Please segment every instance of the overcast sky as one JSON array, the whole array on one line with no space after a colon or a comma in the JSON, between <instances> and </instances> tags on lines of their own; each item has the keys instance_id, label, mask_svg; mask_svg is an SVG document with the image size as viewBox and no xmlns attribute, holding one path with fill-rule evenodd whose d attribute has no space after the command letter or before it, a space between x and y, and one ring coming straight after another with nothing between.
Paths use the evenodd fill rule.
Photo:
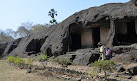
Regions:
<instances>
[{"instance_id":1,"label":"overcast sky","mask_svg":"<svg viewBox=\"0 0 137 81\"><path fill-rule=\"evenodd\" d=\"M33 24L42 24L49 23L50 17L48 15L48 11L52 8L53 8L57 11L58 15L58 17L56 17L57 21L60 22L71 15L81 10L86 9L90 7L104 5L102 4L109 3L127 2L130 0L0 0L0 30L11 29L16 30L21 24L22 23L29 22L33 22Z\"/></svg>"}]
</instances>

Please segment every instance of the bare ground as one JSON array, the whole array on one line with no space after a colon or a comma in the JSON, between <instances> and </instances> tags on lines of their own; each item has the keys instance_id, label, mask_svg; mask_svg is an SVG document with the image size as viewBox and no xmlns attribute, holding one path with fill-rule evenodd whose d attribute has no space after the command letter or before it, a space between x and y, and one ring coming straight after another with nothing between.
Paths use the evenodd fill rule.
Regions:
<instances>
[{"instance_id":1,"label":"bare ground","mask_svg":"<svg viewBox=\"0 0 137 81\"><path fill-rule=\"evenodd\" d=\"M38 75L35 73L25 73L28 71L24 69L19 69L13 66L12 66L9 64L8 63L6 60L0 60L0 81L67 81L65 80L60 79L53 77L47 77L39 75Z\"/></svg>"}]
</instances>

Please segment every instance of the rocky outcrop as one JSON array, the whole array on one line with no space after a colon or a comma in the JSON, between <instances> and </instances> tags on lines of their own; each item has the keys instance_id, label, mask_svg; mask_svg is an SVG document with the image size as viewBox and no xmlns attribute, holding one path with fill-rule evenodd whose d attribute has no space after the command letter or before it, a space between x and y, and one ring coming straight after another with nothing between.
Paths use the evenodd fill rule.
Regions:
<instances>
[{"instance_id":1,"label":"rocky outcrop","mask_svg":"<svg viewBox=\"0 0 137 81\"><path fill-rule=\"evenodd\" d=\"M135 48L134 46L114 46L112 50L113 50L113 53L118 54L120 54L125 53L136 49Z\"/></svg>"},{"instance_id":2,"label":"rocky outcrop","mask_svg":"<svg viewBox=\"0 0 137 81\"><path fill-rule=\"evenodd\" d=\"M8 44L9 43L0 43L0 58L6 48Z\"/></svg>"},{"instance_id":3,"label":"rocky outcrop","mask_svg":"<svg viewBox=\"0 0 137 81\"><path fill-rule=\"evenodd\" d=\"M133 51L128 52L115 55L115 57L111 58L114 60L118 62L128 63L137 62L137 50L133 50Z\"/></svg>"},{"instance_id":4,"label":"rocky outcrop","mask_svg":"<svg viewBox=\"0 0 137 81\"><path fill-rule=\"evenodd\" d=\"M45 32L41 32L33 35L22 38L21 38L17 45L13 44L16 40L10 43L8 43L8 45L3 55L11 55L25 57L32 54L36 54L41 52L42 51L48 51L48 55L51 56L53 55L56 56L64 54L68 51L68 48L70 44L70 31L75 31L75 29L81 29L91 27L98 26L105 22L109 22L111 23L110 26L111 28L108 34L108 36L107 40L108 44L106 45L112 45L113 40L115 32L114 31L114 24L116 20L127 18L132 18L132 19L136 18L137 14L137 7L131 2L127 2L129 3L113 3L102 5L98 7L92 7L88 9L78 12L69 17L60 23L56 25L52 26L45 30ZM79 58L81 57L76 57Z\"/></svg>"},{"instance_id":5,"label":"rocky outcrop","mask_svg":"<svg viewBox=\"0 0 137 81\"><path fill-rule=\"evenodd\" d=\"M25 57L32 54L36 54L41 52L41 50L40 50L43 44L48 37L49 35L50 37L51 33L53 33L56 28L57 27L53 26L49 28L49 31L48 29L44 31L46 32L42 32L29 36L19 39L16 40L11 42L12 43L9 43L3 55L3 56L8 55L16 56ZM12 51L10 51L11 48ZM15 44L16 41L16 46ZM12 49L13 48L15 49Z\"/></svg>"},{"instance_id":6,"label":"rocky outcrop","mask_svg":"<svg viewBox=\"0 0 137 81\"><path fill-rule=\"evenodd\" d=\"M100 56L99 51L98 49L94 49L90 48L88 49L80 49L75 52L68 52L64 55L59 55L61 56L56 57L56 59L63 59L61 58L66 59L70 59L72 62L72 64L81 65L87 65L92 63L98 60Z\"/></svg>"},{"instance_id":7,"label":"rocky outcrop","mask_svg":"<svg viewBox=\"0 0 137 81\"><path fill-rule=\"evenodd\" d=\"M133 67L131 67L127 69L129 73L129 74L133 75L137 75L137 67L135 66Z\"/></svg>"},{"instance_id":8,"label":"rocky outcrop","mask_svg":"<svg viewBox=\"0 0 137 81\"><path fill-rule=\"evenodd\" d=\"M6 48L5 49L5 50L2 55L4 56L8 54L16 48L20 42L22 38L19 38L19 39L12 41L8 42L8 44Z\"/></svg>"},{"instance_id":9,"label":"rocky outcrop","mask_svg":"<svg viewBox=\"0 0 137 81\"><path fill-rule=\"evenodd\" d=\"M118 72L123 72L127 70L120 64L116 66L117 73Z\"/></svg>"},{"instance_id":10,"label":"rocky outcrop","mask_svg":"<svg viewBox=\"0 0 137 81\"><path fill-rule=\"evenodd\" d=\"M100 56L99 54L89 53L85 54L77 54L74 60L73 61L74 64L79 65L87 65L92 63L98 60Z\"/></svg>"}]
</instances>

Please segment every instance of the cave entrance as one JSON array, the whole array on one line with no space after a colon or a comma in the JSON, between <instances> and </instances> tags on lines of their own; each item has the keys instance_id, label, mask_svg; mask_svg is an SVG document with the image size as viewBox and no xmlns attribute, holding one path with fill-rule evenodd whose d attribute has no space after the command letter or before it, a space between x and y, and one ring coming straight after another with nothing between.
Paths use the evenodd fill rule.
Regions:
<instances>
[{"instance_id":1,"label":"cave entrance","mask_svg":"<svg viewBox=\"0 0 137 81\"><path fill-rule=\"evenodd\" d=\"M115 24L117 25L116 30L117 28L116 33L116 35L114 41L115 39L114 43L114 46L125 45L130 45L134 43L137 43L137 39L136 38L137 36L135 26L135 21L131 21L129 22L122 22L118 24L120 25Z\"/></svg>"},{"instance_id":2,"label":"cave entrance","mask_svg":"<svg viewBox=\"0 0 137 81\"><path fill-rule=\"evenodd\" d=\"M34 39L30 42L26 48L26 53L27 51L29 56L30 55L35 54L40 52L40 49L44 43L46 39L47 38L42 38L44 39Z\"/></svg>"},{"instance_id":3,"label":"cave entrance","mask_svg":"<svg viewBox=\"0 0 137 81\"><path fill-rule=\"evenodd\" d=\"M136 42L136 39L135 41L136 37L135 24L135 22L133 21L131 22L127 22L127 38L132 39L128 41L132 43Z\"/></svg>"},{"instance_id":4,"label":"cave entrance","mask_svg":"<svg viewBox=\"0 0 137 81\"><path fill-rule=\"evenodd\" d=\"M71 45L71 50L73 51L81 48L81 35L77 33L72 33L71 36L72 41L70 42L72 42Z\"/></svg>"},{"instance_id":5,"label":"cave entrance","mask_svg":"<svg viewBox=\"0 0 137 81\"><path fill-rule=\"evenodd\" d=\"M76 51L77 49L81 49L81 24L72 24L70 27L70 31L69 29L70 33L70 44L69 51Z\"/></svg>"},{"instance_id":6,"label":"cave entrance","mask_svg":"<svg viewBox=\"0 0 137 81\"><path fill-rule=\"evenodd\" d=\"M100 27L95 27L97 28L92 28L92 33L93 37L92 35L93 39L93 47L95 47L95 48L99 46L97 45L99 41L100 43Z\"/></svg>"}]
</instances>

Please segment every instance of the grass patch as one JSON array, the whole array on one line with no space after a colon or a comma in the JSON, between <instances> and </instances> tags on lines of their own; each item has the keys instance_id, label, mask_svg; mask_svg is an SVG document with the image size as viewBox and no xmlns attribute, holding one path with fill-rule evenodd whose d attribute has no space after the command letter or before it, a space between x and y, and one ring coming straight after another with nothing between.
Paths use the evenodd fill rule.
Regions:
<instances>
[{"instance_id":1,"label":"grass patch","mask_svg":"<svg viewBox=\"0 0 137 81\"><path fill-rule=\"evenodd\" d=\"M33 73L29 74L25 72L27 72L27 70L23 69L20 70L13 66L9 65L7 60L0 60L0 81L71 81L69 80L64 80L53 77L47 77L39 75L35 74L37 73Z\"/></svg>"}]
</instances>

